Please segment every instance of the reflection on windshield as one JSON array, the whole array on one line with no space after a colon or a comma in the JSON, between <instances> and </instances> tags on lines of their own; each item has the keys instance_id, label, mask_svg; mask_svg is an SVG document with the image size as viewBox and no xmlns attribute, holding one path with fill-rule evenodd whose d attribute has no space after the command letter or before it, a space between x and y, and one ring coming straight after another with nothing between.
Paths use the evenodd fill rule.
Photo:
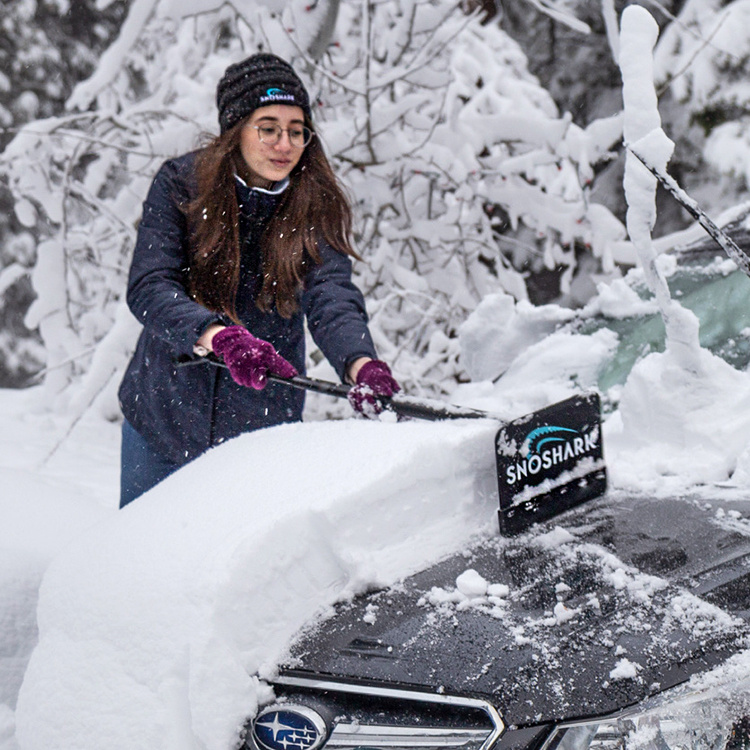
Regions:
<instances>
[{"instance_id":1,"label":"reflection on windshield","mask_svg":"<svg viewBox=\"0 0 750 750\"><path fill-rule=\"evenodd\" d=\"M668 280L672 297L696 314L700 322L700 344L741 371L750 365L750 279L741 270L722 276L715 264L697 263L692 265L684 265ZM655 314L619 319L599 317L580 323L579 333L588 334L605 327L617 332L620 342L616 355L601 371L598 384L603 393L614 385L624 383L635 362L650 353L665 351L665 330L661 315ZM645 287L638 292L645 298L649 296Z\"/></svg>"}]
</instances>

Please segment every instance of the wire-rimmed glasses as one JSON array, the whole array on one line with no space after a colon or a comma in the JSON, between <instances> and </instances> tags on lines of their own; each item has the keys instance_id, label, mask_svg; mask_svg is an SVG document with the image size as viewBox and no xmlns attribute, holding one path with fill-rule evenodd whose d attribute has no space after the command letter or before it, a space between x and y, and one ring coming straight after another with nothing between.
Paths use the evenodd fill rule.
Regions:
<instances>
[{"instance_id":1,"label":"wire-rimmed glasses","mask_svg":"<svg viewBox=\"0 0 750 750\"><path fill-rule=\"evenodd\" d=\"M308 145L314 135L313 131L305 126L299 125L294 125L288 128L281 128L278 124L270 123L271 124L256 125L252 126L256 129L260 141L268 145L276 145L280 140L283 132L287 132L291 145L298 148L302 148Z\"/></svg>"}]
</instances>

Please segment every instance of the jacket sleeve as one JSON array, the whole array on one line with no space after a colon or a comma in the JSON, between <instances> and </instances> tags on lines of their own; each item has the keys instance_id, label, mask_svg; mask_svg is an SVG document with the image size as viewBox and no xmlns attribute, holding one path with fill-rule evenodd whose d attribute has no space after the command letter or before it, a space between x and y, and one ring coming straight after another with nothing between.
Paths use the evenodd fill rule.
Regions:
<instances>
[{"instance_id":1,"label":"jacket sleeve","mask_svg":"<svg viewBox=\"0 0 750 750\"><path fill-rule=\"evenodd\" d=\"M351 280L352 266L350 258L325 244L320 246L321 263L313 267L308 273L302 299L302 307L307 317L308 327L315 342L343 382L347 365L359 356L377 357L368 325L368 319L363 295Z\"/></svg>"},{"instance_id":2,"label":"jacket sleeve","mask_svg":"<svg viewBox=\"0 0 750 750\"><path fill-rule=\"evenodd\" d=\"M128 280L127 301L130 309L138 321L172 346L178 354L192 354L193 345L209 324L219 320L220 316L208 310L191 298L187 292L188 236L186 219L180 207L188 201L189 197L185 172L192 174L192 161L186 162L184 158L165 162L155 177L144 205Z\"/></svg>"}]
</instances>

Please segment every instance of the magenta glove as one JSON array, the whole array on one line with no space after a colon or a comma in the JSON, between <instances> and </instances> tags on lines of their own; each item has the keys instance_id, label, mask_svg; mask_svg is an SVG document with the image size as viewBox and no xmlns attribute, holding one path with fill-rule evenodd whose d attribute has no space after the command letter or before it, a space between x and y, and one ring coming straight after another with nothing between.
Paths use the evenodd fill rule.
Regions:
<instances>
[{"instance_id":1,"label":"magenta glove","mask_svg":"<svg viewBox=\"0 0 750 750\"><path fill-rule=\"evenodd\" d=\"M364 364L358 372L355 385L348 392L348 400L354 410L368 418L377 417L385 408L384 399L390 398L397 392L401 390L399 384L392 376L391 371L387 364L379 360L371 360Z\"/></svg>"},{"instance_id":2,"label":"magenta glove","mask_svg":"<svg viewBox=\"0 0 750 750\"><path fill-rule=\"evenodd\" d=\"M220 330L213 336L212 345L214 352L224 360L233 379L240 385L262 390L267 385L267 372L286 378L291 378L298 374L296 369L274 349L269 342L255 337L243 327L235 325Z\"/></svg>"}]
</instances>

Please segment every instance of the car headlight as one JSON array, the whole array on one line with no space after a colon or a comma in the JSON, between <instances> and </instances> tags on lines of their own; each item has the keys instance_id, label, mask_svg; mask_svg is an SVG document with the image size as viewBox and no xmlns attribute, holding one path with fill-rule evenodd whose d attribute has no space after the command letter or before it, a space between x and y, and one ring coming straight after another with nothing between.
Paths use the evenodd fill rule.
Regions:
<instances>
[{"instance_id":1,"label":"car headlight","mask_svg":"<svg viewBox=\"0 0 750 750\"><path fill-rule=\"evenodd\" d=\"M750 678L718 686L714 684L704 689L675 688L639 705L637 709L599 720L557 726L541 750L750 750Z\"/></svg>"}]
</instances>

